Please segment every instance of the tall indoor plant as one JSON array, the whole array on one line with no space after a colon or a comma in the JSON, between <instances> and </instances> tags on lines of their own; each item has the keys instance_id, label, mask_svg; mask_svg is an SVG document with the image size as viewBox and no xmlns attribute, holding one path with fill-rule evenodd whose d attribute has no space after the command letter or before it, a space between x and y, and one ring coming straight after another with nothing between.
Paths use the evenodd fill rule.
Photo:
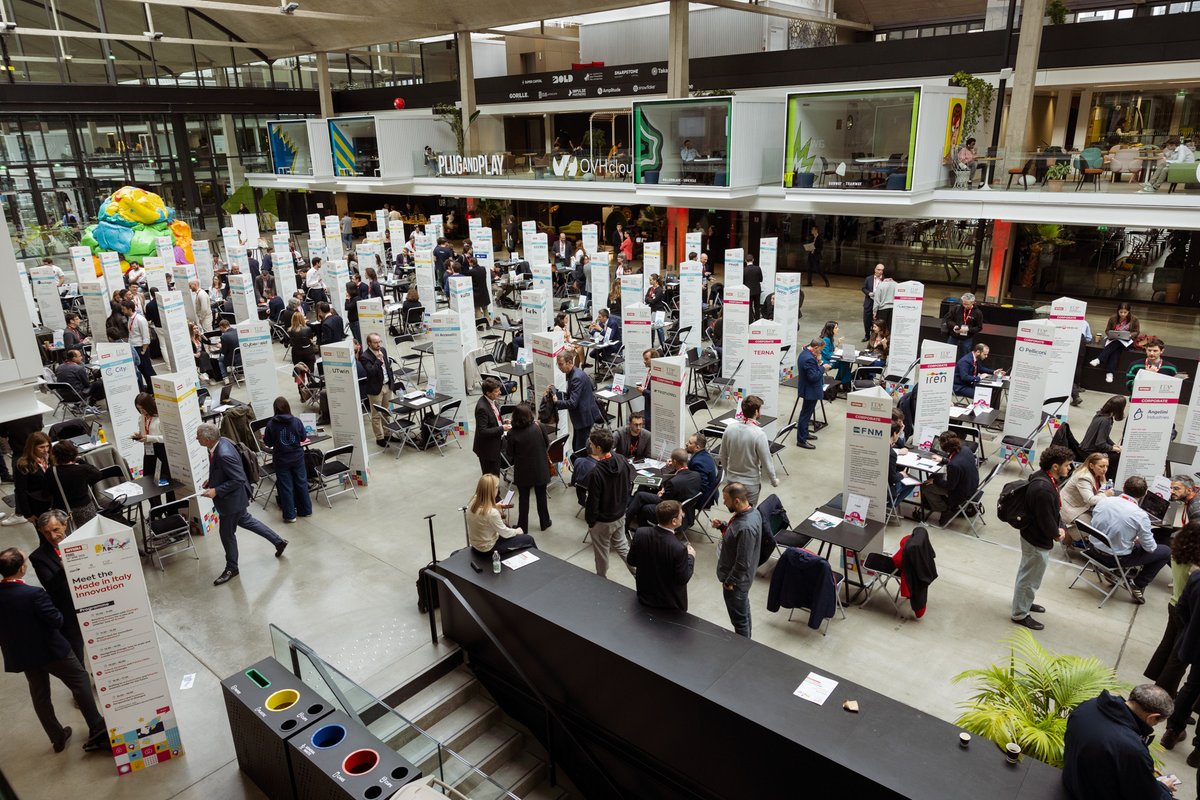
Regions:
<instances>
[{"instance_id":1,"label":"tall indoor plant","mask_svg":"<svg viewBox=\"0 0 1200 800\"><path fill-rule=\"evenodd\" d=\"M953 84L967 91L967 97L962 124L962 133L960 138L964 141L975 133L978 126L986 122L990 115L995 98L995 87L987 81L964 71L958 71L951 78Z\"/></svg>"}]
</instances>

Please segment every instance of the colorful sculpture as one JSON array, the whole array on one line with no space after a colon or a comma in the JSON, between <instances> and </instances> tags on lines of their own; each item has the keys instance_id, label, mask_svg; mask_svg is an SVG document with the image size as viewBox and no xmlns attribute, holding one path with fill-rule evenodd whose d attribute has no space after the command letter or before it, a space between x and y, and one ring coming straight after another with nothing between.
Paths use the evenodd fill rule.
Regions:
<instances>
[{"instance_id":1,"label":"colorful sculpture","mask_svg":"<svg viewBox=\"0 0 1200 800\"><path fill-rule=\"evenodd\" d=\"M141 263L145 257L156 255L156 239L165 236L172 239L177 263L191 263L195 260L192 251L192 233L188 224L175 218L175 213L158 195L136 187L123 186L102 202L97 214L98 223L89 227L84 231L81 244L90 248L95 257L102 251L118 252L122 258L122 271L127 270L130 263Z\"/></svg>"}]
</instances>

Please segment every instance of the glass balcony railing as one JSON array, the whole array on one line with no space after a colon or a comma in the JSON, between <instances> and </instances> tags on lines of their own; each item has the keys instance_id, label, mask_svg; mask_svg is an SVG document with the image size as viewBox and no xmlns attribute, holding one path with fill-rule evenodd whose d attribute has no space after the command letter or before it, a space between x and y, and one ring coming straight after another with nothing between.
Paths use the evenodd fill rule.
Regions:
<instances>
[{"instance_id":1,"label":"glass balcony railing","mask_svg":"<svg viewBox=\"0 0 1200 800\"><path fill-rule=\"evenodd\" d=\"M584 182L627 183L632 181L632 160L627 152L621 151L611 154L590 154L585 151L561 152L548 154L501 152L473 152L462 155L447 152L415 151L413 157L417 176L470 179L519 180L542 180L566 182Z\"/></svg>"},{"instance_id":2,"label":"glass balcony railing","mask_svg":"<svg viewBox=\"0 0 1200 800\"><path fill-rule=\"evenodd\" d=\"M1009 155L1003 148L994 155L982 155L970 164L947 165L947 187L957 189L989 189L1010 191L1089 192L1139 194L1156 192L1166 194L1170 187L1200 182L1195 163L1168 164L1164 162L1163 150L1157 146L1133 142L1112 147L1093 147L1071 150L1053 147Z\"/></svg>"}]
</instances>

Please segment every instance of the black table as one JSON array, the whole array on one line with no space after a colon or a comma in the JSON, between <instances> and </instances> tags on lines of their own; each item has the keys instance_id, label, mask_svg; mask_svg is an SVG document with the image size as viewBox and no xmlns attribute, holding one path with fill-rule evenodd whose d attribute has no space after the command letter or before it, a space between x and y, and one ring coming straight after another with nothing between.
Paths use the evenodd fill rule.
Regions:
<instances>
[{"instance_id":1,"label":"black table","mask_svg":"<svg viewBox=\"0 0 1200 800\"><path fill-rule=\"evenodd\" d=\"M530 364L519 364L512 362L496 365L492 369L495 373L513 378L518 381L518 390L519 396L522 400L526 400L525 384L526 378L532 374L534 367Z\"/></svg>"},{"instance_id":2,"label":"black table","mask_svg":"<svg viewBox=\"0 0 1200 800\"><path fill-rule=\"evenodd\" d=\"M844 521L832 528L820 531L806 518L793 528L791 532L822 542L816 553L828 559L834 546L842 549L843 587L846 593L846 604L850 604L866 591L867 585L862 579L863 570L861 554L877 537L881 537L885 527L883 523L868 518L864 527L860 527ZM815 510L842 519L843 509L827 503ZM849 588L852 584L857 588L853 599L850 595ZM853 560L853 580L849 562Z\"/></svg>"},{"instance_id":3,"label":"black table","mask_svg":"<svg viewBox=\"0 0 1200 800\"><path fill-rule=\"evenodd\" d=\"M184 487L183 482L172 480L162 485L154 478L143 477L131 482L141 487L142 493L138 495L125 497L122 501L117 497L119 507L123 509L134 509L140 533L141 543L141 554L144 556L153 554L154 550L148 546L146 531L146 521L144 507L144 503L150 500L159 498Z\"/></svg>"},{"instance_id":4,"label":"black table","mask_svg":"<svg viewBox=\"0 0 1200 800\"><path fill-rule=\"evenodd\" d=\"M609 390L603 390L597 391L595 395L597 402L611 403L616 404L616 427L619 428L624 424L624 410L633 400L642 397L642 393L634 388L626 387L620 395L605 396L600 392Z\"/></svg>"},{"instance_id":5,"label":"black table","mask_svg":"<svg viewBox=\"0 0 1200 800\"><path fill-rule=\"evenodd\" d=\"M725 424L725 420L732 420L736 418L736 410L731 410L711 420L706 427L714 427L718 426L726 429L731 426ZM779 418L769 415L762 414L756 419L760 427L767 427Z\"/></svg>"},{"instance_id":6,"label":"black table","mask_svg":"<svg viewBox=\"0 0 1200 800\"><path fill-rule=\"evenodd\" d=\"M687 364L689 375L689 385L687 401L691 402L697 399L709 400L707 380L703 371L719 363L719 359L714 354L705 352L700 358L693 361L689 360Z\"/></svg>"}]
</instances>

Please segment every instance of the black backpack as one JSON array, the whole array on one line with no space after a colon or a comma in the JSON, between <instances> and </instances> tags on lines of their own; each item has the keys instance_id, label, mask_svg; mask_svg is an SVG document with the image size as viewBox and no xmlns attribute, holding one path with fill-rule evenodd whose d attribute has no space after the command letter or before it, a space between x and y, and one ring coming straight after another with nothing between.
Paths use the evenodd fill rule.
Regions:
<instances>
[{"instance_id":1,"label":"black backpack","mask_svg":"<svg viewBox=\"0 0 1200 800\"><path fill-rule=\"evenodd\" d=\"M260 478L259 464L255 456L244 443L236 441L232 442L240 457L243 469L248 483L253 487L259 482Z\"/></svg>"},{"instance_id":2,"label":"black backpack","mask_svg":"<svg viewBox=\"0 0 1200 800\"><path fill-rule=\"evenodd\" d=\"M999 519L1007 523L1014 528L1020 529L1024 526L1029 514L1029 510L1026 497L1031 478L1009 482L1003 486L998 499L996 512Z\"/></svg>"}]
</instances>

